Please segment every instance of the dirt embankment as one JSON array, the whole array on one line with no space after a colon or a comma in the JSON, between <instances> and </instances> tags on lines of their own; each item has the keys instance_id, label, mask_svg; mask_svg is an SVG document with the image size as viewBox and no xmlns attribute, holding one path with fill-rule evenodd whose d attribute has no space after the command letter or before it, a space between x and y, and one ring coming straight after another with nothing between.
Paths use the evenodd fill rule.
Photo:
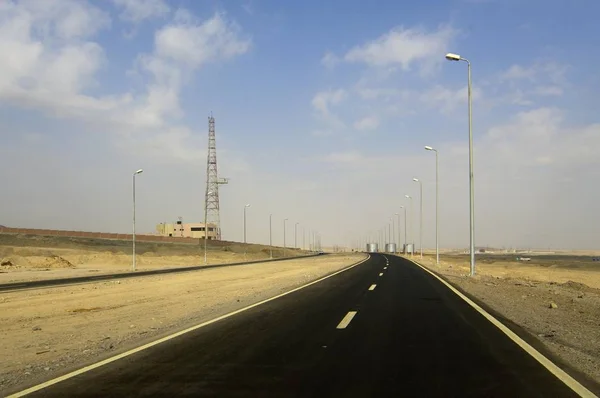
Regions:
<instances>
[{"instance_id":1,"label":"dirt embankment","mask_svg":"<svg viewBox=\"0 0 600 398\"><path fill-rule=\"evenodd\" d=\"M136 278L108 282L6 293L0 296L0 358L0 394L19 385L56 376L75 366L101 359L171 331L202 322L286 291L348 266L364 258L361 254L322 256L271 263L260 263L229 268L218 268L189 273Z\"/></svg>"},{"instance_id":2,"label":"dirt embankment","mask_svg":"<svg viewBox=\"0 0 600 398\"><path fill-rule=\"evenodd\" d=\"M4 283L79 276L85 276L91 273L100 274L104 273L127 272L131 270L132 264L131 242L117 240L44 236L12 235L0 234L0 283ZM151 242L139 242L136 246L136 270L146 270L175 267L196 266L205 264L204 246L199 244L156 243ZM290 257L307 254L299 250L248 244L243 244L232 242L208 241L206 264L219 264L269 259L272 253L273 258Z\"/></svg>"},{"instance_id":3,"label":"dirt embankment","mask_svg":"<svg viewBox=\"0 0 600 398\"><path fill-rule=\"evenodd\" d=\"M566 256L562 259L552 259L550 265L543 259L532 259L532 265L513 261L477 261L477 275L469 278L469 264L463 259L457 260L451 257L443 257L440 266L435 266L435 256L426 256L421 261L417 255L415 260L444 276L447 280L486 304L504 317L519 325L536 338L551 352L571 367L600 383L600 265L593 264L590 259L574 259Z\"/></svg>"}]
</instances>

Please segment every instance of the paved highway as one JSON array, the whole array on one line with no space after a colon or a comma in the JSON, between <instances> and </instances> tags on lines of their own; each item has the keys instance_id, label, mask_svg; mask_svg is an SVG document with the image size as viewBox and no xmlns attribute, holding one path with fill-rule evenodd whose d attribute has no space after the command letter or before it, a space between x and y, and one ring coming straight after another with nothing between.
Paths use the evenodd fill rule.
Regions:
<instances>
[{"instance_id":1,"label":"paved highway","mask_svg":"<svg viewBox=\"0 0 600 398\"><path fill-rule=\"evenodd\" d=\"M318 283L100 367L34 392L32 396L60 397L73 396L135 396L274 397L398 397L407 396L430 397L570 397L578 395L464 301L435 278L407 260L391 256L373 255L370 260Z\"/></svg>"},{"instance_id":2,"label":"paved highway","mask_svg":"<svg viewBox=\"0 0 600 398\"><path fill-rule=\"evenodd\" d=\"M20 290L52 287L86 283L91 283L109 280L114 280L162 274L177 273L194 271L251 264L255 263L281 261L317 256L321 254L312 254L312 255L293 257L288 257L273 259L258 260L254 261L220 264L192 266L153 270L130 272L77 277L38 280L25 282L16 282L0 284L0 292L6 292Z\"/></svg>"}]
</instances>

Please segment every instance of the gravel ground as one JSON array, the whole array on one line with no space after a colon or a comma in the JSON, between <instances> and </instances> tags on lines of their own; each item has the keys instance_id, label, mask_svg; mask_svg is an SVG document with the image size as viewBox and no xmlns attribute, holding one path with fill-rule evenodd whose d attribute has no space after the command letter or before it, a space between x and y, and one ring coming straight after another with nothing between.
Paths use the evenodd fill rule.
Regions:
<instances>
[{"instance_id":1,"label":"gravel ground","mask_svg":"<svg viewBox=\"0 0 600 398\"><path fill-rule=\"evenodd\" d=\"M183 328L200 323L281 293L348 266L365 258L364 254L340 254L270 263L260 263L232 268L214 269L188 273L145 277L106 282L4 293L0 297L0 337L2 341L0 348L0 395L55 377L86 364L95 362Z\"/></svg>"},{"instance_id":2,"label":"gravel ground","mask_svg":"<svg viewBox=\"0 0 600 398\"><path fill-rule=\"evenodd\" d=\"M592 288L583 283L574 281L558 282L551 281L552 277L544 268L544 281L535 280L536 270L528 266L512 265L521 268L516 274L518 278L488 275L485 266L478 267L478 275L471 277L466 275L468 268L445 262L440 266L436 266L433 258L426 257L418 262L445 277L448 281L482 302L502 316L520 326L541 342L544 347L566 365L585 375L600 384L600 289ZM579 280L578 270L571 270L572 279Z\"/></svg>"}]
</instances>

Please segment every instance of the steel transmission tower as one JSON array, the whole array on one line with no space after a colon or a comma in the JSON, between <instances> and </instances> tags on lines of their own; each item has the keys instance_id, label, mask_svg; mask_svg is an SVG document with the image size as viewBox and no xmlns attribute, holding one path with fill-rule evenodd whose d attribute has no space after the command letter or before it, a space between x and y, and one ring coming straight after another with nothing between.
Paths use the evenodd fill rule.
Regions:
<instances>
[{"instance_id":1,"label":"steel transmission tower","mask_svg":"<svg viewBox=\"0 0 600 398\"><path fill-rule=\"evenodd\" d=\"M209 125L209 137L208 146L207 167L206 190L205 194L206 232L205 236L210 237L208 233L208 226L212 224L215 229L216 227L215 236L216 241L222 238L220 225L219 202L219 185L226 184L228 183L228 179L224 178L218 179L215 131L215 120L211 113L211 115L208 119Z\"/></svg>"}]
</instances>

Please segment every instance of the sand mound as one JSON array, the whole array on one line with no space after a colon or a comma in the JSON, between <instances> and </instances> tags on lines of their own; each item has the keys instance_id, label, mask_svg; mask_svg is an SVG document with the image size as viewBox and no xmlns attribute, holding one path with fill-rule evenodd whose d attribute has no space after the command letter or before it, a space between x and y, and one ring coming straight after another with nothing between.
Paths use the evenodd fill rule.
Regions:
<instances>
[{"instance_id":1,"label":"sand mound","mask_svg":"<svg viewBox=\"0 0 600 398\"><path fill-rule=\"evenodd\" d=\"M560 283L560 287L561 286L574 289L577 290L583 290L590 289L588 288L590 287L585 284L579 282L575 282L570 280L564 283Z\"/></svg>"},{"instance_id":2,"label":"sand mound","mask_svg":"<svg viewBox=\"0 0 600 398\"><path fill-rule=\"evenodd\" d=\"M65 259L59 256L53 255L55 256L50 256L45 259L45 261L39 266L46 268L74 268L75 266Z\"/></svg>"},{"instance_id":3,"label":"sand mound","mask_svg":"<svg viewBox=\"0 0 600 398\"><path fill-rule=\"evenodd\" d=\"M16 268L29 266L31 264L24 257L18 256L7 256L9 257L4 257L0 262L0 266L4 268Z\"/></svg>"}]
</instances>

